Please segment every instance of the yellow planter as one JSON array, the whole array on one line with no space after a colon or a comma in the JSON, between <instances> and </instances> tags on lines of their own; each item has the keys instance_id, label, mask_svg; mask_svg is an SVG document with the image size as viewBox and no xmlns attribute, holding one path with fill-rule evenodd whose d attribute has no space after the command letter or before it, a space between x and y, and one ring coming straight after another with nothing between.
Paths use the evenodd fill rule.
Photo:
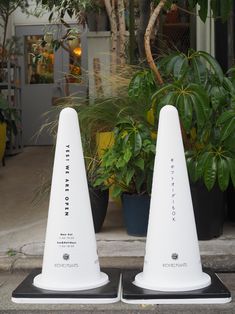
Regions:
<instances>
[{"instance_id":1,"label":"yellow planter","mask_svg":"<svg viewBox=\"0 0 235 314\"><path fill-rule=\"evenodd\" d=\"M101 158L106 148L107 149L109 147L113 145L114 141L114 136L113 132L100 132L96 134L96 139L97 151L99 158Z\"/></svg>"},{"instance_id":2,"label":"yellow planter","mask_svg":"<svg viewBox=\"0 0 235 314\"><path fill-rule=\"evenodd\" d=\"M105 150L106 149L112 146L114 142L114 136L113 132L100 132L96 134L96 138L97 152L100 159L103 155ZM113 201L120 207L121 207L121 199L119 198L115 198L115 199L111 196L112 192L112 188L110 188L109 193L109 198Z\"/></svg>"},{"instance_id":3,"label":"yellow planter","mask_svg":"<svg viewBox=\"0 0 235 314\"><path fill-rule=\"evenodd\" d=\"M6 143L6 123L0 123L0 161L2 161L5 151Z\"/></svg>"}]
</instances>

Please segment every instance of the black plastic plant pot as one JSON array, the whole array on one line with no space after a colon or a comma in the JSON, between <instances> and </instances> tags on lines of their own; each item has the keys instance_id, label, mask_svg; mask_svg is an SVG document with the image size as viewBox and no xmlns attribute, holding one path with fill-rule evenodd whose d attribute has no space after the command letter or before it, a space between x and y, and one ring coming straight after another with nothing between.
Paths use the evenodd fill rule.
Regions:
<instances>
[{"instance_id":1,"label":"black plastic plant pot","mask_svg":"<svg viewBox=\"0 0 235 314\"><path fill-rule=\"evenodd\" d=\"M89 187L89 192L91 205L94 227L96 233L100 232L106 216L109 198L109 192L110 191L106 190L95 189L91 187Z\"/></svg>"},{"instance_id":2,"label":"black plastic plant pot","mask_svg":"<svg viewBox=\"0 0 235 314\"><path fill-rule=\"evenodd\" d=\"M235 222L235 189L231 181L230 182L228 188L226 191L226 195L227 209L227 217L229 221Z\"/></svg>"},{"instance_id":3,"label":"black plastic plant pot","mask_svg":"<svg viewBox=\"0 0 235 314\"><path fill-rule=\"evenodd\" d=\"M195 183L191 183L191 191L194 210L196 224L198 237L199 240L209 240L220 236L223 232L223 227L225 215L225 193L221 191L216 184L211 191L208 191L204 184L199 181Z\"/></svg>"},{"instance_id":4,"label":"black plastic plant pot","mask_svg":"<svg viewBox=\"0 0 235 314\"><path fill-rule=\"evenodd\" d=\"M122 195L122 201L124 217L124 221L126 229L128 234L134 236L146 236L147 232L148 222L149 217L150 197L149 195L135 195L124 193Z\"/></svg>"}]
</instances>

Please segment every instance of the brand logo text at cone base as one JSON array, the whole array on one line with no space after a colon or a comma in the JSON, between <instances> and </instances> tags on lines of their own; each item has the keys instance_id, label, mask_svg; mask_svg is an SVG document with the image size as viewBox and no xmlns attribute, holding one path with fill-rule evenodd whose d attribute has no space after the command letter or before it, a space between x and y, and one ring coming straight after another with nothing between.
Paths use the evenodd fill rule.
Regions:
<instances>
[{"instance_id":1,"label":"brand logo text at cone base","mask_svg":"<svg viewBox=\"0 0 235 314\"><path fill-rule=\"evenodd\" d=\"M39 288L62 291L67 291L88 289L102 286L108 282L108 276L100 271L99 260L98 261L95 235L90 204L82 147L79 125L76 111L71 108L66 108L61 111L59 122L54 163L50 200L47 226L42 273L34 278L34 285Z\"/></svg>"},{"instance_id":2,"label":"brand logo text at cone base","mask_svg":"<svg viewBox=\"0 0 235 314\"><path fill-rule=\"evenodd\" d=\"M178 113L175 107L171 106L164 106L160 113L157 142L156 155L154 168L153 183L151 198L149 222L146 245L146 252L143 271L135 277L135 285L144 288L163 291L187 291L202 288L210 285L211 281L209 275L203 272L202 269L192 203L188 177L179 121Z\"/></svg>"}]
</instances>

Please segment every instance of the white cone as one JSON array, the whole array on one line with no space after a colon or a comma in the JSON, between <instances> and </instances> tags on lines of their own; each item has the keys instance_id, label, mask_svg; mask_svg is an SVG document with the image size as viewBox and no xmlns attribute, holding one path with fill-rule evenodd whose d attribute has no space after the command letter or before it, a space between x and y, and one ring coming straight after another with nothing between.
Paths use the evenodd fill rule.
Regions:
<instances>
[{"instance_id":1,"label":"white cone","mask_svg":"<svg viewBox=\"0 0 235 314\"><path fill-rule=\"evenodd\" d=\"M81 290L93 288L104 285L108 282L108 276L100 271L99 261L97 255L96 242L89 197L80 133L77 115L76 111L71 108L66 108L61 111L59 122L55 155L49 209L46 236L43 262L42 273L34 278L33 284L37 287L45 289L64 291Z\"/></svg>"},{"instance_id":2,"label":"white cone","mask_svg":"<svg viewBox=\"0 0 235 314\"><path fill-rule=\"evenodd\" d=\"M149 222L147 236L145 260L142 274L138 274L135 278L135 285L149 289L164 291L187 291L202 288L210 285L211 280L208 274L202 272L201 262L194 216L189 183L178 115L178 113L175 107L167 105L163 107L160 113L157 142L150 210Z\"/></svg>"}]
</instances>

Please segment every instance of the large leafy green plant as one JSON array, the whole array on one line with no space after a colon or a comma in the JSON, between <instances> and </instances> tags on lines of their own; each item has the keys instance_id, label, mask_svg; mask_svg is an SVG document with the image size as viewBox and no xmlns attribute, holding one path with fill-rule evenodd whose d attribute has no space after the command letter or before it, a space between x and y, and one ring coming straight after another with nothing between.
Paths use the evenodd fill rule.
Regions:
<instances>
[{"instance_id":1,"label":"large leafy green plant","mask_svg":"<svg viewBox=\"0 0 235 314\"><path fill-rule=\"evenodd\" d=\"M152 96L153 104L155 108L157 118L162 107L168 104L176 106L178 110L182 126L183 135L189 171L192 181L203 180L208 190L212 189L217 181L222 192L228 187L230 177L235 187L235 140L234 136L235 128L235 89L231 80L225 76L216 60L206 52L190 50L188 54L178 53L174 53L164 57L159 63L160 68L164 74L165 82Z\"/></svg>"},{"instance_id":2,"label":"large leafy green plant","mask_svg":"<svg viewBox=\"0 0 235 314\"><path fill-rule=\"evenodd\" d=\"M112 193L114 197L118 196L123 192L134 194L142 194L151 193L152 178L155 153L155 142L151 136L151 127L146 123L134 119L130 117L126 117L119 121L114 129L114 142L113 146L107 149L102 157L101 164L98 170L98 175L94 186L106 185L106 188L112 187Z\"/></svg>"},{"instance_id":3,"label":"large leafy green plant","mask_svg":"<svg viewBox=\"0 0 235 314\"><path fill-rule=\"evenodd\" d=\"M148 103L147 107L151 106L155 114L155 128L161 108L166 105L174 105L178 110L180 118L190 177L194 181L203 180L206 186L210 191L217 182L222 191L226 189L231 179L235 187L235 100L234 73L234 67L229 72L230 77L226 77L223 73L219 64L211 55L203 51L196 51L190 50L187 54L176 52L172 53L161 58L158 65L164 79L164 83L160 86L154 85L152 81L152 76L146 71L139 71L132 79L129 86L129 94L132 98L136 97L139 98L144 97ZM143 92L143 85L148 87Z\"/></svg>"}]
</instances>

